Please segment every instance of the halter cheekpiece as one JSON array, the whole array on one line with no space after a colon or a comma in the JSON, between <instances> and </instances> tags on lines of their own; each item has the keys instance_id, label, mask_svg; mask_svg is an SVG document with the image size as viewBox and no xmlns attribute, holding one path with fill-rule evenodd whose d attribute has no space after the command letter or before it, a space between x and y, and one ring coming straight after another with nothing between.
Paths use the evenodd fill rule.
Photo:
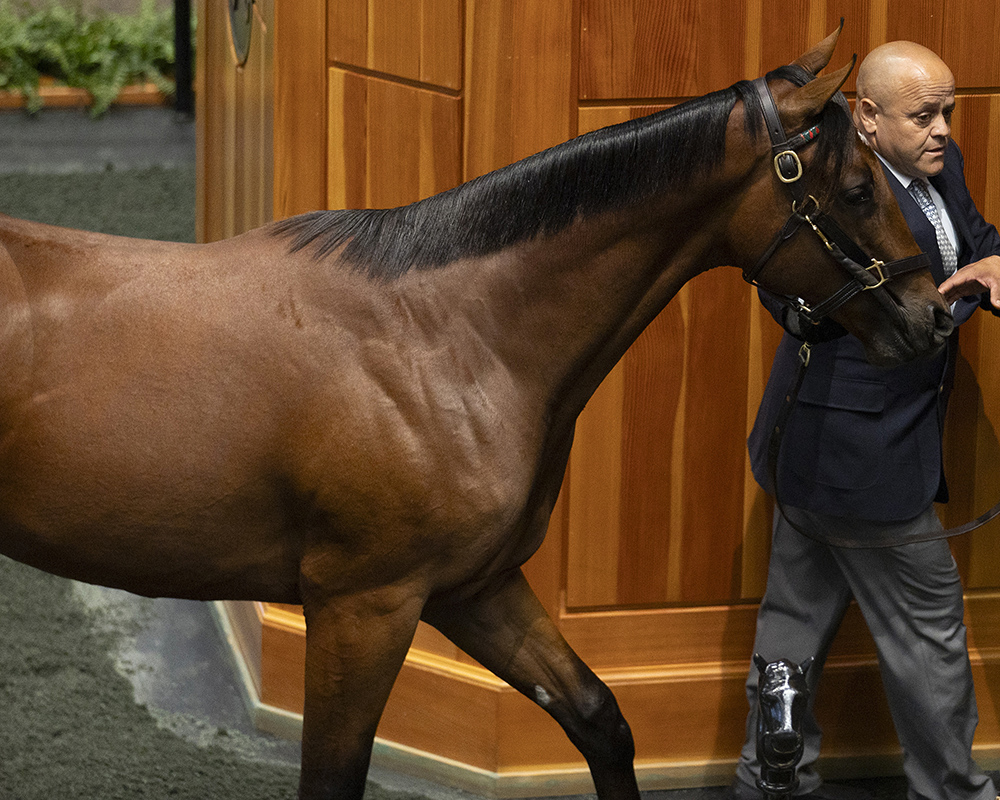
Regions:
<instances>
[{"instance_id":1,"label":"halter cheekpiece","mask_svg":"<svg viewBox=\"0 0 1000 800\"><path fill-rule=\"evenodd\" d=\"M761 103L765 123L772 146L773 166L778 179L788 188L792 197L791 214L753 268L743 273L744 280L754 285L764 267L782 245L793 237L802 226L806 226L818 236L827 251L846 271L850 279L842 288L822 302L810 307L798 298L786 297L785 301L811 322L815 324L861 292L879 288L890 279L904 273L930 267L929 258L923 253L893 261L888 264L866 254L856 242L829 216L822 211L814 195L807 195L800 181L803 176L803 166L797 151L817 138L821 127L817 125L790 137L785 134L772 94L764 78L757 78L753 83Z\"/></svg>"}]
</instances>

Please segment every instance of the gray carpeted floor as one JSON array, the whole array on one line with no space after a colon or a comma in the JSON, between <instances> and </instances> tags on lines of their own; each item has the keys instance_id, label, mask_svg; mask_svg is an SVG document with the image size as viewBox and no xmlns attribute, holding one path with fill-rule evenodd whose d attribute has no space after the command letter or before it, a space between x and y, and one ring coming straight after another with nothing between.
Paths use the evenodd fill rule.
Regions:
<instances>
[{"instance_id":1,"label":"gray carpeted floor","mask_svg":"<svg viewBox=\"0 0 1000 800\"><path fill-rule=\"evenodd\" d=\"M136 702L131 681L114 667L117 654L125 649L128 639L139 634L151 610L140 601L126 604L128 614L105 607L88 608L73 583L0 558L0 791L0 797L12 800L50 800L57 797L85 800L157 800L161 798L267 800L295 799L298 769L271 761L252 739L229 729L199 725L197 716L172 715ZM201 734L201 741L191 736L192 730Z\"/></svg>"}]
</instances>

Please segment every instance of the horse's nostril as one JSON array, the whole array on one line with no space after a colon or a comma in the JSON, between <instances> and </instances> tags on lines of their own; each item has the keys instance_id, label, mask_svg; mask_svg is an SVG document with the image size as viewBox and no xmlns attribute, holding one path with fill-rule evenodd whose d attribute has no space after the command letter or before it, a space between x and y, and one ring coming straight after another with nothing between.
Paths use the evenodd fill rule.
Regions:
<instances>
[{"instance_id":1,"label":"horse's nostril","mask_svg":"<svg viewBox=\"0 0 1000 800\"><path fill-rule=\"evenodd\" d=\"M948 309L940 306L933 307L934 325L935 335L942 341L948 337L952 332L954 328L954 321L952 315Z\"/></svg>"}]
</instances>

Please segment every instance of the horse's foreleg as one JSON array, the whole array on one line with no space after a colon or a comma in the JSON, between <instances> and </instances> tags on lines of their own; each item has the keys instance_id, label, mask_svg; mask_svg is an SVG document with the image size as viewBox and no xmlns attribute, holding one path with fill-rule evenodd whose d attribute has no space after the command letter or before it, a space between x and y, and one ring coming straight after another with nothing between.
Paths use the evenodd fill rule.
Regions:
<instances>
[{"instance_id":1,"label":"horse's foreleg","mask_svg":"<svg viewBox=\"0 0 1000 800\"><path fill-rule=\"evenodd\" d=\"M418 621L424 597L402 590L378 589L358 596L305 600L306 634L305 699L302 741L302 768L299 791L300 800L358 800L362 799L376 729L393 684L402 665Z\"/></svg>"},{"instance_id":2,"label":"horse's foreleg","mask_svg":"<svg viewBox=\"0 0 1000 800\"><path fill-rule=\"evenodd\" d=\"M634 744L630 730L611 691L583 662L568 645L534 594L519 569L499 577L474 597L449 602L447 598L433 600L424 611L423 619L437 628L471 656L540 706L556 719L588 762L598 796L603 800L636 800L639 796L633 765Z\"/></svg>"}]
</instances>

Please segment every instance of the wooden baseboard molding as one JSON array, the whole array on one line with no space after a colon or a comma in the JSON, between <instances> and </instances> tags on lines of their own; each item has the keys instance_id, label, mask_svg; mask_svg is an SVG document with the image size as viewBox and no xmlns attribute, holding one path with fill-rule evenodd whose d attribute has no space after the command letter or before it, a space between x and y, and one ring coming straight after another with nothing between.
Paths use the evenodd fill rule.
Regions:
<instances>
[{"instance_id":1,"label":"wooden baseboard molding","mask_svg":"<svg viewBox=\"0 0 1000 800\"><path fill-rule=\"evenodd\" d=\"M373 765L494 799L590 793L594 790L585 763L561 730L544 712L480 667L415 648L400 673L379 728ZM602 670L599 675L614 690L637 741L636 769L642 790L657 790L729 784L743 739L745 663L730 662ZM234 656L250 711L259 728L293 740L301 736L301 660L305 648L298 616L258 604L216 604L220 626ZM829 660L816 710L826 730L821 768L828 778L852 778L901 774L901 759L874 658L851 656ZM973 649L972 656L981 720L975 755L985 769L1000 765L1000 732L993 698L1000 683L1000 651Z\"/></svg>"}]
</instances>

